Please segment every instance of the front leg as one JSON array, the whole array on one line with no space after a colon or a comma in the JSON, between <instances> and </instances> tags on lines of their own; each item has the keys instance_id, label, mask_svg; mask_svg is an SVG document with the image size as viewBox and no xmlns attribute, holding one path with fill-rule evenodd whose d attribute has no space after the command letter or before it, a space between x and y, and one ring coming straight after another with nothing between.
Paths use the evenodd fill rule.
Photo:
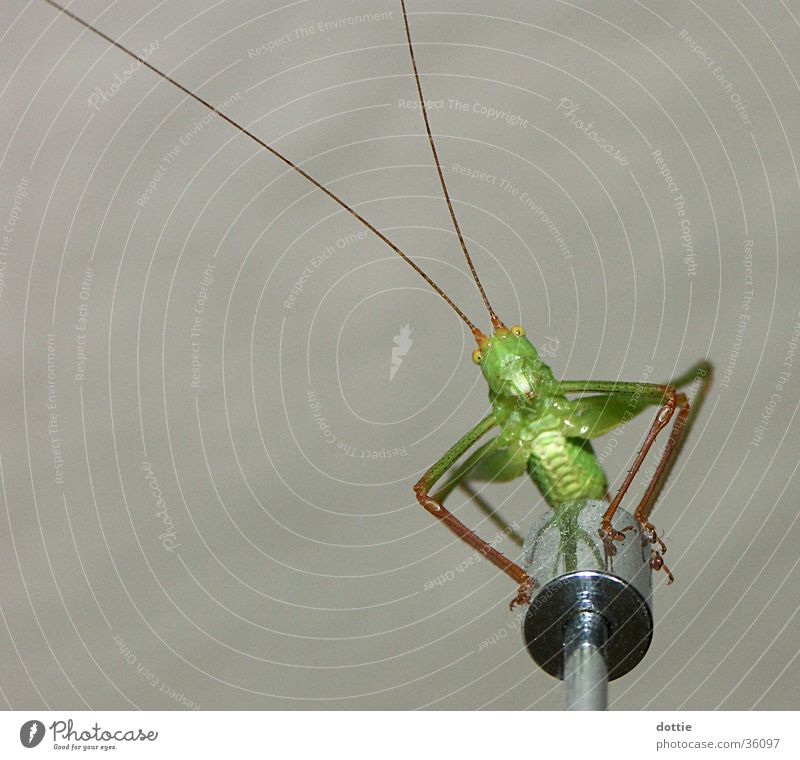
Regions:
<instances>
[{"instance_id":1,"label":"front leg","mask_svg":"<svg viewBox=\"0 0 800 760\"><path fill-rule=\"evenodd\" d=\"M493 411L482 420L432 465L414 487L417 500L428 512L438 518L460 538L485 557L519 584L517 596L512 600L510 607L529 602L530 592L533 587L533 581L521 567L490 545L469 529L444 507L441 501L430 495L430 491L437 481L452 467L455 462L487 432L496 425Z\"/></svg>"}]
</instances>

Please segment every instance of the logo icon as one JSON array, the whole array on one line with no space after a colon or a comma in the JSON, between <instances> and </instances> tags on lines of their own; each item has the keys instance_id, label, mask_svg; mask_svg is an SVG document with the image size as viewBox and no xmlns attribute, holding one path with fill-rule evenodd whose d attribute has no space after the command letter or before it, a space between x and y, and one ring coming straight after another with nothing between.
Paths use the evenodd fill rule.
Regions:
<instances>
[{"instance_id":1,"label":"logo icon","mask_svg":"<svg viewBox=\"0 0 800 760\"><path fill-rule=\"evenodd\" d=\"M560 342L558 337L545 336L543 341L539 343L540 348L538 349L541 356L548 358L554 358L557 356Z\"/></svg>"},{"instance_id":2,"label":"logo icon","mask_svg":"<svg viewBox=\"0 0 800 760\"><path fill-rule=\"evenodd\" d=\"M400 330L399 334L393 337L394 346L391 353L390 382L392 381L403 360L413 344L410 337L412 332L410 326L407 322Z\"/></svg>"},{"instance_id":3,"label":"logo icon","mask_svg":"<svg viewBox=\"0 0 800 760\"><path fill-rule=\"evenodd\" d=\"M45 728L43 722L36 720L29 720L24 723L20 730L20 740L23 746L27 748L32 748L37 746L43 740L45 733Z\"/></svg>"}]
</instances>

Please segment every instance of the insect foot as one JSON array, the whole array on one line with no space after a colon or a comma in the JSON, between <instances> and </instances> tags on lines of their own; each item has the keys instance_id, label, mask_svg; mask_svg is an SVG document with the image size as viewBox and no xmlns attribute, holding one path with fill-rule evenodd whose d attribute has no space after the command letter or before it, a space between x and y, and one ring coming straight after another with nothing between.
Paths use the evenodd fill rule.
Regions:
<instances>
[{"instance_id":1,"label":"insect foot","mask_svg":"<svg viewBox=\"0 0 800 760\"><path fill-rule=\"evenodd\" d=\"M641 525L644 535L649 543L654 544L658 544L660 552L662 555L666 553L667 547L657 534L654 526L648 522L642 522Z\"/></svg>"},{"instance_id":2,"label":"insect foot","mask_svg":"<svg viewBox=\"0 0 800 760\"><path fill-rule=\"evenodd\" d=\"M662 553L656 550L652 550L649 564L651 569L657 571L663 568L668 577L667 585L673 584L674 576L667 566L663 561Z\"/></svg>"},{"instance_id":3,"label":"insect foot","mask_svg":"<svg viewBox=\"0 0 800 760\"><path fill-rule=\"evenodd\" d=\"M519 585L517 594L512 600L509 605L509 609L513 610L515 606L530 604L531 598L531 592L534 587L534 582L532 578L526 576L526 579Z\"/></svg>"},{"instance_id":4,"label":"insect foot","mask_svg":"<svg viewBox=\"0 0 800 760\"><path fill-rule=\"evenodd\" d=\"M624 532L631 527L626 527L624 531L615 530L609 521L603 520L598 533L602 540L604 545L606 556L610 557L615 555L617 551L613 541L623 542L625 538Z\"/></svg>"}]
</instances>

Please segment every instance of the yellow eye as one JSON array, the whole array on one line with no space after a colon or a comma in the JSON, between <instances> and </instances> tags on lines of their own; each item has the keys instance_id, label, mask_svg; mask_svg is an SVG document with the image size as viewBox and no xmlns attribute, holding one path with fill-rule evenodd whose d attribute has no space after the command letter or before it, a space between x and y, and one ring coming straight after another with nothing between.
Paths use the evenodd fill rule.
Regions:
<instances>
[{"instance_id":1,"label":"yellow eye","mask_svg":"<svg viewBox=\"0 0 800 760\"><path fill-rule=\"evenodd\" d=\"M525 337L525 332L524 330L521 326L517 325L512 327L510 331L515 335L519 337Z\"/></svg>"},{"instance_id":2,"label":"yellow eye","mask_svg":"<svg viewBox=\"0 0 800 760\"><path fill-rule=\"evenodd\" d=\"M476 364L480 364L482 360L483 356L482 351L479 349L475 349L472 354L472 359Z\"/></svg>"}]
</instances>

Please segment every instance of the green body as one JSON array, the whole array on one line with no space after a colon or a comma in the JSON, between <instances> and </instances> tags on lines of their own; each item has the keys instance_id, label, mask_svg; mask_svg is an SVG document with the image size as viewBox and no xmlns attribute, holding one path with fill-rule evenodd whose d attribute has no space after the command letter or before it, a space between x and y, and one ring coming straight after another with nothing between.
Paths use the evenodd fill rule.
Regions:
<instances>
[{"instance_id":1,"label":"green body","mask_svg":"<svg viewBox=\"0 0 800 760\"><path fill-rule=\"evenodd\" d=\"M460 442L472 444L489 429L499 428L497 435L472 453L434 497L441 501L463 480L506 481L528 474L553 510L576 499L606 499L609 484L603 469L593 452L590 440L609 432L649 407L663 402L665 385L608 381L558 381L520 328L516 328L498 330L484 342L473 357L480 366L488 385L492 412ZM702 361L684 376L673 381L673 385L680 386L706 374L709 365ZM458 443L429 473L439 465L449 469L457 458L448 457L460 447ZM587 393L603 394L569 399L566 394Z\"/></svg>"},{"instance_id":2,"label":"green body","mask_svg":"<svg viewBox=\"0 0 800 760\"><path fill-rule=\"evenodd\" d=\"M575 499L603 499L609 486L604 472L592 451L591 445L586 438L576 437L569 427L573 405L563 396L541 396L529 405L518 407L503 396L492 398L494 415L501 429L491 448L494 454L494 463L504 468L497 473L511 477L528 473L551 507Z\"/></svg>"}]
</instances>

